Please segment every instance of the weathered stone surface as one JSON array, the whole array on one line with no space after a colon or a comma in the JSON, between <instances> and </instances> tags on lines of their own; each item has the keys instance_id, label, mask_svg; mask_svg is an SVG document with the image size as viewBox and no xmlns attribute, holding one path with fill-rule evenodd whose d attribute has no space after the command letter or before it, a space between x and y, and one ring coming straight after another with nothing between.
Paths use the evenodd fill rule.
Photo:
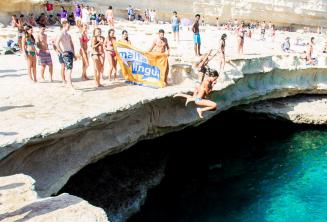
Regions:
<instances>
[{"instance_id":1,"label":"weathered stone surface","mask_svg":"<svg viewBox=\"0 0 327 222\"><path fill-rule=\"evenodd\" d=\"M108 222L107 217L104 211L100 208L94 207L82 199L68 194L64 194L54 197L41 199L37 198L37 194L34 190L34 180L28 176L20 174L1 178L0 179L0 222L16 222L20 221L33 222Z\"/></svg>"},{"instance_id":2,"label":"weathered stone surface","mask_svg":"<svg viewBox=\"0 0 327 222\"><path fill-rule=\"evenodd\" d=\"M327 125L327 97L324 95L304 95L288 98L278 99L265 101L237 108L244 111L255 114L263 114L270 118L277 119L284 119L295 123L302 124Z\"/></svg>"},{"instance_id":3,"label":"weathered stone surface","mask_svg":"<svg viewBox=\"0 0 327 222\"><path fill-rule=\"evenodd\" d=\"M275 23L282 24L300 24L314 26L326 26L327 12L327 0L303 0L299 1L293 0L289 1L271 0L199 0L193 1L189 0L169 1L154 1L148 0L138 1L116 0L108 2L100 0L88 0L87 2L92 5L97 6L98 11L105 11L110 3L116 10L116 14L123 15L128 5L132 3L135 8L140 8L142 13L145 8L156 9L160 19L170 20L172 10L177 10L179 14L191 18L196 13L200 13L205 16L207 22L209 21L214 22L216 17L219 16L221 21L226 21L230 19L259 20L270 20ZM32 10L38 12L43 11L42 0L2 0L0 3L0 10L6 12L27 12Z\"/></svg>"}]
</instances>

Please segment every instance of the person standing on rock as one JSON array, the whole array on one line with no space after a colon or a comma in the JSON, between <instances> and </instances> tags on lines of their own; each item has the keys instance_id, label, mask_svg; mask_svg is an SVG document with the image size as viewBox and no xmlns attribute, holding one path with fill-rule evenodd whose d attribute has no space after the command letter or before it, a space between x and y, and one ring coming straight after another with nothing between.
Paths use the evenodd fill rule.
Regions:
<instances>
[{"instance_id":1,"label":"person standing on rock","mask_svg":"<svg viewBox=\"0 0 327 222\"><path fill-rule=\"evenodd\" d=\"M75 59L76 61L74 45L73 44L71 35L68 32L70 28L70 23L69 25L68 21L63 21L62 24L62 31L60 35L56 41L56 47L62 57L65 69L65 80L68 81L69 86L73 88L72 79L72 75L73 63Z\"/></svg>"},{"instance_id":2,"label":"person standing on rock","mask_svg":"<svg viewBox=\"0 0 327 222\"><path fill-rule=\"evenodd\" d=\"M180 19L177 15L177 12L175 11L174 10L173 15L171 19L172 29L174 36L174 41L176 41L176 36L177 38L178 43L179 41L179 31L180 23Z\"/></svg>"},{"instance_id":3,"label":"person standing on rock","mask_svg":"<svg viewBox=\"0 0 327 222\"><path fill-rule=\"evenodd\" d=\"M223 33L219 42L218 49L218 62L220 74L224 73L225 61L225 54L226 40L227 36L224 32L224 35Z\"/></svg>"},{"instance_id":4,"label":"person standing on rock","mask_svg":"<svg viewBox=\"0 0 327 222\"><path fill-rule=\"evenodd\" d=\"M201 46L201 42L200 31L199 26L200 16L201 15L197 14L195 15L195 19L192 26L193 35L194 47L195 55L197 56L201 56L200 50Z\"/></svg>"},{"instance_id":5,"label":"person standing on rock","mask_svg":"<svg viewBox=\"0 0 327 222\"><path fill-rule=\"evenodd\" d=\"M38 52L39 60L39 64L41 67L41 76L43 80L45 79L44 76L46 66L50 67L49 68L50 76L50 80L52 83L53 79L53 65L51 55L48 46L48 38L46 34L45 35L46 28L44 25L40 25L40 30L39 34L37 38L37 46L39 49L39 54Z\"/></svg>"},{"instance_id":6,"label":"person standing on rock","mask_svg":"<svg viewBox=\"0 0 327 222\"><path fill-rule=\"evenodd\" d=\"M89 80L89 78L87 76L87 69L89 66L88 49L88 45L89 39L87 35L88 25L84 24L83 23L80 32L81 32L79 37L80 43L80 53L82 60L82 80Z\"/></svg>"},{"instance_id":7,"label":"person standing on rock","mask_svg":"<svg viewBox=\"0 0 327 222\"><path fill-rule=\"evenodd\" d=\"M24 17L24 15L20 15L20 18L18 19L17 26L18 33L17 37L18 45L21 51L23 49L22 42L22 41L24 34L25 30L24 29L25 22Z\"/></svg>"},{"instance_id":8,"label":"person standing on rock","mask_svg":"<svg viewBox=\"0 0 327 222\"><path fill-rule=\"evenodd\" d=\"M315 65L317 61L316 58L313 58L313 54L315 43L315 38L313 37L311 37L310 42L308 46L308 48L306 52L306 64L311 65Z\"/></svg>"},{"instance_id":9,"label":"person standing on rock","mask_svg":"<svg viewBox=\"0 0 327 222\"><path fill-rule=\"evenodd\" d=\"M241 23L237 29L236 28L237 42L237 53L240 55L244 54L243 53L244 43L245 33L246 31L244 27L244 22L241 22Z\"/></svg>"},{"instance_id":10,"label":"person standing on rock","mask_svg":"<svg viewBox=\"0 0 327 222\"><path fill-rule=\"evenodd\" d=\"M264 40L265 39L266 25L265 21L261 22L261 26L260 24L261 30L261 40Z\"/></svg>"},{"instance_id":11,"label":"person standing on rock","mask_svg":"<svg viewBox=\"0 0 327 222\"><path fill-rule=\"evenodd\" d=\"M117 79L117 57L116 53L114 49L114 45L116 41L115 33L114 29L110 29L108 32L108 35L106 39L105 38L104 46L105 52L109 65L109 74L108 72L109 81L113 80L112 79L112 74L115 82Z\"/></svg>"},{"instance_id":12,"label":"person standing on rock","mask_svg":"<svg viewBox=\"0 0 327 222\"><path fill-rule=\"evenodd\" d=\"M65 21L67 21L68 15L68 13L62 5L60 13L61 24L62 23Z\"/></svg>"},{"instance_id":13,"label":"person standing on rock","mask_svg":"<svg viewBox=\"0 0 327 222\"><path fill-rule=\"evenodd\" d=\"M52 41L53 47L56 52L58 55L58 60L61 66L61 75L62 81L65 85L66 84L65 75L65 67L62 55L56 46L56 42L59 37L60 39L61 31L62 33L62 28L63 28L61 24L60 26L60 35L56 36L54 40Z\"/></svg>"},{"instance_id":14,"label":"person standing on rock","mask_svg":"<svg viewBox=\"0 0 327 222\"><path fill-rule=\"evenodd\" d=\"M170 49L167 38L165 38L165 33L163 29L160 29L158 33L158 37L154 40L152 45L150 49L149 48L149 52L166 53L167 51L167 56L170 56ZM165 84L168 85L168 81L169 65L167 61L167 67L164 79Z\"/></svg>"},{"instance_id":15,"label":"person standing on rock","mask_svg":"<svg viewBox=\"0 0 327 222\"><path fill-rule=\"evenodd\" d=\"M25 34L22 39L22 47L25 53L26 61L27 59L28 72L29 76L32 81L37 82L36 63L37 61L36 56L36 52L35 43L36 43L35 39L33 35L33 30L32 26L28 25L25 28Z\"/></svg>"},{"instance_id":16,"label":"person standing on rock","mask_svg":"<svg viewBox=\"0 0 327 222\"><path fill-rule=\"evenodd\" d=\"M109 6L107 12L106 10L106 14L107 22L110 28L114 28L114 20L113 7L111 6Z\"/></svg>"},{"instance_id":17,"label":"person standing on rock","mask_svg":"<svg viewBox=\"0 0 327 222\"><path fill-rule=\"evenodd\" d=\"M104 86L100 83L102 75L103 75L104 59L104 48L105 40L103 36L101 34L101 29L99 28L95 28L93 32L92 45L92 57L94 64L94 77L96 84L97 87L101 87Z\"/></svg>"}]
</instances>

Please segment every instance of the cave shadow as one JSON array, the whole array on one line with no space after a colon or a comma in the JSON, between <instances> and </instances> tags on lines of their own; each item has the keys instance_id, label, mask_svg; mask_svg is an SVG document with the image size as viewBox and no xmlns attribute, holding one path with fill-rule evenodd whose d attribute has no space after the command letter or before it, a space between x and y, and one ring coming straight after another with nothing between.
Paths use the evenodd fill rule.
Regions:
<instances>
[{"instance_id":1,"label":"cave shadow","mask_svg":"<svg viewBox=\"0 0 327 222\"><path fill-rule=\"evenodd\" d=\"M52 213L55 211L63 209L79 203L82 202L82 199L76 197L72 198L70 198L70 201L64 201L61 197L63 196L62 195L55 197L46 199L35 202L34 202L14 211L2 214L0 214L0 221L1 221L7 218L19 216L23 216L23 218L14 221L17 222L23 222L30 221L32 218L41 216L45 214ZM64 195L68 195L69 194L64 194Z\"/></svg>"},{"instance_id":2,"label":"cave shadow","mask_svg":"<svg viewBox=\"0 0 327 222\"><path fill-rule=\"evenodd\" d=\"M20 187L24 185L24 183L13 183L11 184L5 185L0 187L0 190L14 189L18 187Z\"/></svg>"},{"instance_id":3,"label":"cave shadow","mask_svg":"<svg viewBox=\"0 0 327 222\"><path fill-rule=\"evenodd\" d=\"M110 90L120 87L122 87L128 85L124 82L117 82L113 83L109 84L111 85L100 87L84 88L77 89L80 91L87 92L97 91L104 90Z\"/></svg>"},{"instance_id":4,"label":"cave shadow","mask_svg":"<svg viewBox=\"0 0 327 222\"><path fill-rule=\"evenodd\" d=\"M8 110L20 108L30 108L35 106L33 105L23 105L19 106L6 106L0 107L0 112L8 111Z\"/></svg>"},{"instance_id":5,"label":"cave shadow","mask_svg":"<svg viewBox=\"0 0 327 222\"><path fill-rule=\"evenodd\" d=\"M18 133L16 132L0 132L0 136L9 136L18 135Z\"/></svg>"}]
</instances>

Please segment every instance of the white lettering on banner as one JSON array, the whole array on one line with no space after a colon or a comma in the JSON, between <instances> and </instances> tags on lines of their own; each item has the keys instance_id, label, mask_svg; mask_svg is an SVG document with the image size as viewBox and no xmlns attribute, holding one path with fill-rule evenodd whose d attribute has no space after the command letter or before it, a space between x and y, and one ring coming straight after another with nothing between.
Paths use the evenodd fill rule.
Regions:
<instances>
[{"instance_id":1,"label":"white lettering on banner","mask_svg":"<svg viewBox=\"0 0 327 222\"><path fill-rule=\"evenodd\" d=\"M124 63L128 66L128 62L136 62L149 63L147 58L146 57L141 54L143 53L138 52L135 50L121 47L117 47L117 50Z\"/></svg>"}]
</instances>

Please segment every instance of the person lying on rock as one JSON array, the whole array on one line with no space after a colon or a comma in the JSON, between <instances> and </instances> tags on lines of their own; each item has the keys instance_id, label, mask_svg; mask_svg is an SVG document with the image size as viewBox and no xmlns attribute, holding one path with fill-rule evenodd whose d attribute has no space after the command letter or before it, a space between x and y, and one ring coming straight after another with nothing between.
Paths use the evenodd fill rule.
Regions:
<instances>
[{"instance_id":1,"label":"person lying on rock","mask_svg":"<svg viewBox=\"0 0 327 222\"><path fill-rule=\"evenodd\" d=\"M186 98L186 106L189 102L194 101L196 105L200 106L203 108L198 107L196 110L198 114L201 119L204 118L203 113L207 111L212 111L217 109L217 104L214 102L205 98L212 92L213 87L216 83L217 80L219 76L218 72L215 70L209 70L208 74L204 79L195 97L191 95L183 94L178 94L174 95L174 99L176 97L181 97Z\"/></svg>"}]
</instances>

